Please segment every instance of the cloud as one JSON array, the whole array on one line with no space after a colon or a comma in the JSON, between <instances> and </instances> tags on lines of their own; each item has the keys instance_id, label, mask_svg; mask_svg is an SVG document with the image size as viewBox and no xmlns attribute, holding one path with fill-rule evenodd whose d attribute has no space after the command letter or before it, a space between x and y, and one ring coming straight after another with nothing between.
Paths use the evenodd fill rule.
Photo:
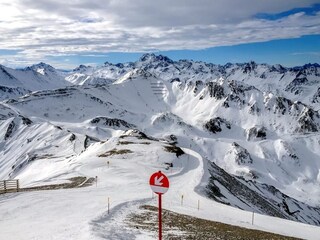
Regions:
<instances>
[{"instance_id":1,"label":"cloud","mask_svg":"<svg viewBox=\"0 0 320 240\"><path fill-rule=\"evenodd\" d=\"M56 0L22 0L18 2L22 9L31 9L35 11L44 12L75 20L79 15L94 13L102 17L111 19L116 23L126 26L136 27L151 26L159 26L164 27L190 25L197 24L204 25L215 23L233 23L244 20L261 12L268 13L276 13L299 7L305 7L319 2L314 0L261 0L257 1L247 0L174 0L151 1L141 0L120 0L98 0L84 1L76 0L72 1Z\"/></svg>"},{"instance_id":2,"label":"cloud","mask_svg":"<svg viewBox=\"0 0 320 240\"><path fill-rule=\"evenodd\" d=\"M95 0L87 1L75 0L71 1L59 0L3 0L0 4L2 11L0 18L0 49L21 49L16 57L24 62L42 60L48 57L65 55L108 52L140 52L166 50L201 49L217 46L235 45L242 43L267 41L275 39L294 38L304 35L320 34L320 14L310 15L299 12L274 20L254 18L260 13L273 14L300 7L308 7L318 2L311 0L262 0L258 1L244 0L174 0L151 1L139 0Z\"/></svg>"},{"instance_id":3,"label":"cloud","mask_svg":"<svg viewBox=\"0 0 320 240\"><path fill-rule=\"evenodd\" d=\"M306 55L320 57L320 52L296 52L291 54L294 56L302 55Z\"/></svg>"}]
</instances>

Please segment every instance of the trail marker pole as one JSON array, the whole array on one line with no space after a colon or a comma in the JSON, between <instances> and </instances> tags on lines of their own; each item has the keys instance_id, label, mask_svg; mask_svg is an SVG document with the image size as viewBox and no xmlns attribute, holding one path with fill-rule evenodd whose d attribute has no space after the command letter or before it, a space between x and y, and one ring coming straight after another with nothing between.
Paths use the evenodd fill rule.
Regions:
<instances>
[{"instance_id":1,"label":"trail marker pole","mask_svg":"<svg viewBox=\"0 0 320 240\"><path fill-rule=\"evenodd\" d=\"M163 239L162 238L162 194L158 194L158 205L159 207L158 206L159 213L158 211L159 225L159 240Z\"/></svg>"},{"instance_id":2,"label":"trail marker pole","mask_svg":"<svg viewBox=\"0 0 320 240\"><path fill-rule=\"evenodd\" d=\"M149 178L149 183L153 192L155 192L158 196L158 207L159 213L158 211L159 225L159 240L162 240L162 194L166 193L168 191L169 187L169 181L166 175L165 175L160 171L151 175L150 180Z\"/></svg>"},{"instance_id":3,"label":"trail marker pole","mask_svg":"<svg viewBox=\"0 0 320 240\"><path fill-rule=\"evenodd\" d=\"M254 223L254 212L252 212L252 226Z\"/></svg>"},{"instance_id":4,"label":"trail marker pole","mask_svg":"<svg viewBox=\"0 0 320 240\"><path fill-rule=\"evenodd\" d=\"M183 201L184 195L182 193L181 198L181 206L183 206Z\"/></svg>"},{"instance_id":5,"label":"trail marker pole","mask_svg":"<svg viewBox=\"0 0 320 240\"><path fill-rule=\"evenodd\" d=\"M108 215L110 213L109 208L110 210L110 201L108 196Z\"/></svg>"}]
</instances>

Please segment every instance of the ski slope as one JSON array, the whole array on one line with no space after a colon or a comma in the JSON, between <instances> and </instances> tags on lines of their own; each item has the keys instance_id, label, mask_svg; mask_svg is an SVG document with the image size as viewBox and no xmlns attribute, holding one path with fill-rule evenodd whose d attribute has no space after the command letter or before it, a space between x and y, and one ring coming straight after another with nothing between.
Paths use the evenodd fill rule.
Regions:
<instances>
[{"instance_id":1,"label":"ski slope","mask_svg":"<svg viewBox=\"0 0 320 240\"><path fill-rule=\"evenodd\" d=\"M153 159L151 153L156 153L164 161L172 161L174 155L159 152L159 143L151 143L152 147L148 155L142 154L147 150L134 143L131 149L136 151L130 157L123 155L115 156L109 159L109 167L104 158L94 157L97 152L102 152L108 148L106 144L93 146L80 156L78 160L79 164L78 169L79 173L88 176L98 176L98 182L90 187L73 189L16 193L1 195L0 202L0 212L2 216L0 220L1 238L10 240L35 239L78 239L82 240L95 239L156 239L150 233L128 228L123 220L131 213L137 211L139 206L143 204L157 205L157 201L148 184L148 180L151 174L159 169L159 160ZM173 211L210 220L218 221L244 227L257 229L305 239L318 239L320 228L313 226L257 214L256 213L253 227L251 223L252 213L214 202L196 190L204 183L207 176L204 166L205 162L199 153L184 147L185 155L174 161L174 167L169 170L161 169L170 178L170 189L163 197L163 207ZM107 203L110 198L110 214L107 213ZM183 195L183 205L181 205L181 195ZM200 200L200 210L196 208Z\"/></svg>"},{"instance_id":2,"label":"ski slope","mask_svg":"<svg viewBox=\"0 0 320 240\"><path fill-rule=\"evenodd\" d=\"M163 197L164 208L181 213L249 228L253 228L306 239L319 239L320 227L258 214L263 213L312 224L319 225L320 183L319 140L320 118L318 112L308 105L283 97L284 90L297 75L295 69L285 69L286 75L275 92L268 91L279 82L279 73L270 66L257 66L253 63L220 67L199 62L185 61L173 62L166 58L148 55L133 64L118 65L106 64L100 68L82 67L70 74L64 83L62 74L42 64L18 73L9 69L4 69L10 76L22 81L25 71L36 77L31 87L14 93L0 104L0 179L20 179L21 187L28 187L64 183L73 177L99 178L97 184L84 188L6 194L0 196L0 239L156 239L150 232L129 228L126 222L128 215L138 211L139 206L145 204L157 205L157 201L148 184L150 174L160 170L170 178L170 189ZM218 187L223 197L217 199L226 205L208 198L207 188L213 176L211 164L237 183L264 198L277 211L269 213L258 204L245 201L217 179L213 181ZM180 147L185 154L178 156L167 147ZM310 98L315 88L308 85L304 88ZM319 77L313 72L307 76L314 83ZM270 87L265 79L258 77L264 72L270 80ZM58 85L49 82L59 74ZM110 215L107 211L108 198L111 204ZM256 211L254 224L252 225L252 211ZM300 100L305 98L299 95L291 98ZM28 86L16 83L13 88ZM45 81L40 89L38 85L40 80ZM244 69L253 69L245 74ZM292 215L298 208L300 213Z\"/></svg>"}]
</instances>

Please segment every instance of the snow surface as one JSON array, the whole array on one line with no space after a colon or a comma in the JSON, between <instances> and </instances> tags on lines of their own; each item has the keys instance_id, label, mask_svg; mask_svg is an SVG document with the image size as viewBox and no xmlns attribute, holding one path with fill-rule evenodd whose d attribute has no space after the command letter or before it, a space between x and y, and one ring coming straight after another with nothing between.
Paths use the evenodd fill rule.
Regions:
<instances>
[{"instance_id":1,"label":"snow surface","mask_svg":"<svg viewBox=\"0 0 320 240\"><path fill-rule=\"evenodd\" d=\"M108 144L95 144L78 159L79 165L78 172L85 175L98 176L97 186L75 189L6 194L1 196L0 212L2 216L0 222L2 239L14 240L27 239L156 239L150 233L128 228L123 221L128 214L137 211L138 206L142 204L156 205L157 201L148 184L149 176L159 169L159 162L143 154L141 146L134 146L138 151L129 158L120 156L111 158L109 168L104 158L95 157L96 152L104 150ZM320 228L313 226L271 217L255 214L254 226L251 225L252 213L244 211L214 202L195 191L202 183L204 167L204 162L201 156L193 150L183 148L187 155L176 160L176 167L169 171L163 170L170 180L170 189L163 197L163 207L181 213L206 219L213 220L249 228L258 229L306 239L318 239ZM158 159L171 159L173 157L162 153ZM107 201L109 197L111 205L110 214L107 214ZM154 144L150 152L157 151L158 144ZM200 201L200 210L196 209L198 200ZM181 207L181 195L185 196Z\"/></svg>"},{"instance_id":2,"label":"snow surface","mask_svg":"<svg viewBox=\"0 0 320 240\"><path fill-rule=\"evenodd\" d=\"M319 227L272 217L255 213L255 225L251 225L252 209L244 204L239 206L247 211L215 202L207 197L205 190L209 180L208 163L213 162L230 174L252 180L252 171L258 176L257 182L272 185L291 197L313 206L320 206L320 167L319 132L298 132L302 115L308 117L308 106L296 103L291 106L285 101L285 114L279 113L278 105L279 99L277 93L268 91L276 86L280 95L288 92L284 90L296 76L290 71L282 78L267 65L239 65L225 66L228 75L232 73L229 80L223 78L218 66L190 61L173 62L169 59L148 54L138 62L121 65L106 64L96 69L83 66L76 69L63 81L63 75L43 63L17 72L4 67L6 77L1 78L7 87L22 87L28 90L39 90L14 99L1 102L0 109L0 179L19 178L22 187L27 187L68 182L72 176L98 177L98 184L89 187L61 190L15 193L0 195L0 239L156 239L151 233L137 229L129 229L124 220L142 204L156 205L156 199L148 185L149 176L160 169L170 177L170 189L163 198L165 208L181 213L249 228L253 228L305 239L319 239L320 233ZM204 128L204 123L218 116L230 123L231 130L224 126L221 132L211 133ZM187 153L179 157L164 150L171 133L177 137L178 145ZM266 139L248 137L248 129L263 125L266 129ZM198 79L206 81L223 90L225 96L210 97L210 89L205 83L196 85ZM236 162L240 149L246 149L253 161ZM104 157L98 156L114 149L124 149L132 152ZM302 97L308 104L315 89L307 85L304 90L308 97ZM140 139L129 125L134 127L154 138ZM224 194L239 205L239 201L220 185ZM222 107L229 96L238 96L237 101L228 100L229 108ZM249 78L243 72L244 67L253 69ZM254 105L261 110L251 114L249 109ZM111 200L111 212L107 213L107 198ZM24 76L31 81L31 85L21 82ZM268 82L259 78L263 73L267 74ZM313 117L315 124L319 126L320 119ZM179 75L181 81L169 81ZM292 94L293 101L300 96ZM59 79L58 83L52 83L52 79ZM27 125L25 118L33 122ZM173 168L168 167L168 163L173 163ZM271 199L276 197L264 193ZM200 210L196 208L200 200ZM318 76L312 75L315 82ZM183 194L183 207L180 201ZM67 86L71 83L79 86ZM6 131L12 127L12 132Z\"/></svg>"}]
</instances>

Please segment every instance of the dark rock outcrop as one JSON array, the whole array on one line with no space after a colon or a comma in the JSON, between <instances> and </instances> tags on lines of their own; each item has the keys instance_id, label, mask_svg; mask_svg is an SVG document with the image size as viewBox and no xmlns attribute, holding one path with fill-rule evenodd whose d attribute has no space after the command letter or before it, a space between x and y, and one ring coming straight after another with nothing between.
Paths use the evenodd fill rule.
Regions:
<instances>
[{"instance_id":1,"label":"dark rock outcrop","mask_svg":"<svg viewBox=\"0 0 320 240\"><path fill-rule=\"evenodd\" d=\"M249 152L244 148L235 142L233 142L232 145L232 149L227 152L227 154L234 154L235 159L234 159L237 164L239 165L248 164L252 164L253 162L253 161Z\"/></svg>"},{"instance_id":2,"label":"dark rock outcrop","mask_svg":"<svg viewBox=\"0 0 320 240\"><path fill-rule=\"evenodd\" d=\"M231 129L231 124L226 120L222 118L218 117L216 118L210 119L209 121L204 124L204 128L209 131L213 133L221 132L223 130L223 126L224 127L228 129Z\"/></svg>"},{"instance_id":3,"label":"dark rock outcrop","mask_svg":"<svg viewBox=\"0 0 320 240\"><path fill-rule=\"evenodd\" d=\"M267 129L264 127L260 127L256 126L246 130L247 137L246 135L246 137L248 141L253 140L261 140L266 139L267 135Z\"/></svg>"},{"instance_id":4,"label":"dark rock outcrop","mask_svg":"<svg viewBox=\"0 0 320 240\"><path fill-rule=\"evenodd\" d=\"M247 181L240 177L233 176L229 174L214 163L209 162L209 170L210 176L208 184L206 188L206 193L208 197L218 202L247 210L282 218L320 226L320 209L306 204L290 197L284 194L274 187L266 184L262 184L252 181Z\"/></svg>"},{"instance_id":5,"label":"dark rock outcrop","mask_svg":"<svg viewBox=\"0 0 320 240\"><path fill-rule=\"evenodd\" d=\"M4 140L6 140L11 137L14 131L16 125L14 121L11 121L7 128L4 138Z\"/></svg>"},{"instance_id":6,"label":"dark rock outcrop","mask_svg":"<svg viewBox=\"0 0 320 240\"><path fill-rule=\"evenodd\" d=\"M92 125L93 124L100 124L104 126L114 127L118 128L123 127L128 129L135 128L136 128L136 126L125 121L121 119L112 118L104 117L96 117L90 121Z\"/></svg>"},{"instance_id":7,"label":"dark rock outcrop","mask_svg":"<svg viewBox=\"0 0 320 240\"><path fill-rule=\"evenodd\" d=\"M209 96L212 97L217 98L215 99L219 100L225 97L224 88L220 85L214 82L209 82L206 84L209 92Z\"/></svg>"}]
</instances>

